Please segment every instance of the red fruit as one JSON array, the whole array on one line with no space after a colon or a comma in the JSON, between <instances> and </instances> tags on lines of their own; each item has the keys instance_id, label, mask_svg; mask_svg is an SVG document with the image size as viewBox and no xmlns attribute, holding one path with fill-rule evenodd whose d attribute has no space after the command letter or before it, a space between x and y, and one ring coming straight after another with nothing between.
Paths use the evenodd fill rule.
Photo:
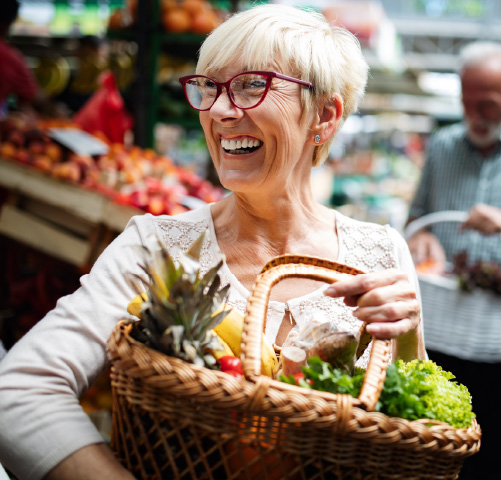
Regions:
<instances>
[{"instance_id":1,"label":"red fruit","mask_svg":"<svg viewBox=\"0 0 501 480\"><path fill-rule=\"evenodd\" d=\"M296 385L299 385L299 381L305 379L305 376L303 372L298 372L293 375L296 382ZM312 383L314 382L310 379L306 379L306 382L310 385L314 384Z\"/></svg>"},{"instance_id":2,"label":"red fruit","mask_svg":"<svg viewBox=\"0 0 501 480\"><path fill-rule=\"evenodd\" d=\"M9 142L10 142L17 147L23 147L25 142L25 138L23 133L18 130L14 130L9 133L8 137L7 137Z\"/></svg>"},{"instance_id":3,"label":"red fruit","mask_svg":"<svg viewBox=\"0 0 501 480\"><path fill-rule=\"evenodd\" d=\"M240 375L244 374L241 359L237 357L231 356L224 356L220 358L219 357L218 362L222 371L227 373L231 371L239 373Z\"/></svg>"},{"instance_id":4,"label":"red fruit","mask_svg":"<svg viewBox=\"0 0 501 480\"><path fill-rule=\"evenodd\" d=\"M149 199L146 209L148 212L154 215L160 215L164 213L165 208L163 199L159 196L155 195Z\"/></svg>"}]
</instances>

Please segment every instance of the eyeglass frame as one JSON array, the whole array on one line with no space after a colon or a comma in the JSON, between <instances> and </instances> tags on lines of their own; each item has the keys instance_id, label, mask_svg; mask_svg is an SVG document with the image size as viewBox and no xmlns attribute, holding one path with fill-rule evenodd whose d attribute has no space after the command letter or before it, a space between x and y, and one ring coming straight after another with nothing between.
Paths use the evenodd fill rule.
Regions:
<instances>
[{"instance_id":1,"label":"eyeglass frame","mask_svg":"<svg viewBox=\"0 0 501 480\"><path fill-rule=\"evenodd\" d=\"M194 74L181 77L178 79L182 86L186 99L192 108L198 111L209 111L221 95L223 86L225 88L231 103L234 107L243 110L255 108L261 104L266 97L271 85L273 78L289 81L300 85L305 86L314 91L315 87L312 83L275 72L265 71L248 71L237 74L225 82L219 82L210 77L203 75L198 75ZM248 74L254 74L266 76L267 81L263 95L256 105L249 107L241 107L236 104L232 97L230 86L232 81L239 76ZM208 108L202 109L196 108L190 101L186 88L187 82L191 79L201 77L206 78L214 82L217 88L217 92L213 102Z\"/></svg>"}]
</instances>

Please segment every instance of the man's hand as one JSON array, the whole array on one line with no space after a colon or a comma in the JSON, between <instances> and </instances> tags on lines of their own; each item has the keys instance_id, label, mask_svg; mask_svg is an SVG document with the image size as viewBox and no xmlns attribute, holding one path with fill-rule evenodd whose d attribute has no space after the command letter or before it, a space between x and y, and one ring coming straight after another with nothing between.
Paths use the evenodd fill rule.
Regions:
<instances>
[{"instance_id":1,"label":"man's hand","mask_svg":"<svg viewBox=\"0 0 501 480\"><path fill-rule=\"evenodd\" d=\"M469 211L469 215L466 221L461 226L462 231L469 229L476 230L486 235L496 234L501 232L501 209L499 208L484 204L477 204Z\"/></svg>"},{"instance_id":2,"label":"man's hand","mask_svg":"<svg viewBox=\"0 0 501 480\"><path fill-rule=\"evenodd\" d=\"M412 257L417 268L421 265L427 264L426 273L431 273L440 275L445 272L446 262L446 256L443 248L436 236L429 232L424 230L420 230L408 239L408 244Z\"/></svg>"}]
</instances>

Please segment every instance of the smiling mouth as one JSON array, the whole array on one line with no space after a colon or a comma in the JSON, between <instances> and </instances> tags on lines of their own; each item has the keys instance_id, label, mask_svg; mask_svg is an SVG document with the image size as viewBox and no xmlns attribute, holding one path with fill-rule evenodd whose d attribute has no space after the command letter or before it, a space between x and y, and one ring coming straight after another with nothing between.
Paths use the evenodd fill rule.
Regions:
<instances>
[{"instance_id":1,"label":"smiling mouth","mask_svg":"<svg viewBox=\"0 0 501 480\"><path fill-rule=\"evenodd\" d=\"M221 145L225 152L233 154L239 154L250 153L260 148L263 144L260 140L256 139L251 139L245 138L242 140L231 140L221 139Z\"/></svg>"}]
</instances>

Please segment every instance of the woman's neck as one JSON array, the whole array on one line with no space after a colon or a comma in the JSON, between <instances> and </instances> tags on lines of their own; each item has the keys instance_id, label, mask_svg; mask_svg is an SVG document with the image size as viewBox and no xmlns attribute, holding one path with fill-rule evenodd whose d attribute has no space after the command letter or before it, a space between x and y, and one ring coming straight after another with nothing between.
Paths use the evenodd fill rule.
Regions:
<instances>
[{"instance_id":1,"label":"woman's neck","mask_svg":"<svg viewBox=\"0 0 501 480\"><path fill-rule=\"evenodd\" d=\"M312 255L311 250L321 250L322 236L327 237L331 244L335 238L334 219L334 212L310 198L298 203L289 199L275 199L272 203L255 201L250 202L248 198L236 194L232 194L211 208L218 241L223 249L231 245L247 245L254 249L257 255L261 249L267 255L279 255L293 252Z\"/></svg>"},{"instance_id":2,"label":"woman's neck","mask_svg":"<svg viewBox=\"0 0 501 480\"><path fill-rule=\"evenodd\" d=\"M251 206L235 195L231 195L222 201L212 205L211 212L218 244L225 257L229 269L245 288L251 289L256 277L266 263L276 256L286 254L295 254L321 257L336 261L338 254L338 243L335 222L335 212L319 204L294 204L289 207L281 201L276 201L273 206L257 208L255 204ZM296 285L286 281L273 289L272 298L281 301L299 296L319 288L319 284L312 281L310 286L303 281Z\"/></svg>"}]
</instances>

